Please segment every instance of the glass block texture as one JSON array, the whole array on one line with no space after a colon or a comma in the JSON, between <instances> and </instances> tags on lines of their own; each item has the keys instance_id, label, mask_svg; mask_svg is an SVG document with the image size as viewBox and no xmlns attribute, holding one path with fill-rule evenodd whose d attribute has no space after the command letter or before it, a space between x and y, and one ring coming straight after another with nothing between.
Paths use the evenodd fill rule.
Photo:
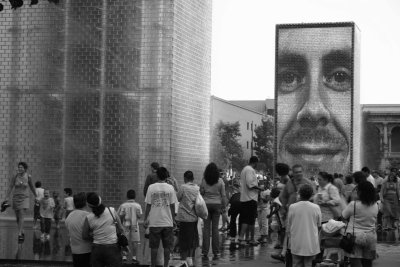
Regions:
<instances>
[{"instance_id":1,"label":"glass block texture","mask_svg":"<svg viewBox=\"0 0 400 267\"><path fill-rule=\"evenodd\" d=\"M299 164L303 166L305 177L315 175L320 171L346 174L359 166L360 150L360 133L359 129L360 121L358 76L359 58L354 54L358 52L358 43L354 37L355 25L350 23L346 24L313 24L285 25L277 27L276 104L276 162L284 162L290 165Z\"/></svg>"},{"instance_id":2,"label":"glass block texture","mask_svg":"<svg viewBox=\"0 0 400 267\"><path fill-rule=\"evenodd\" d=\"M136 189L139 202L143 200L142 189L151 162L157 161L166 166L176 176L182 177L182 171L189 168L200 174L208 159L210 70L211 20L211 0L193 4L188 1L132 0L78 0L65 0L56 5L43 1L32 7L25 6L15 11L4 9L0 17L0 105L0 199L4 198L10 177L15 174L17 161L26 161L34 181L40 180L45 188L61 192L64 187L70 187L75 191L95 191L100 193L107 204L114 205L120 204L129 188ZM186 45L193 38L195 46ZM181 129L186 129L185 133L180 133ZM182 40L173 37L180 35Z\"/></svg>"}]
</instances>

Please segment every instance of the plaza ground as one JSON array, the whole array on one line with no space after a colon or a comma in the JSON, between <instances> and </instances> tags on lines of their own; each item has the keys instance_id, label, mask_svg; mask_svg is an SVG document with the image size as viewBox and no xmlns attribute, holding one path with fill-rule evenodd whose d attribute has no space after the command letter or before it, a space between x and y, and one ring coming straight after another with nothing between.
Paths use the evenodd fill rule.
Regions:
<instances>
[{"instance_id":1,"label":"plaza ground","mask_svg":"<svg viewBox=\"0 0 400 267\"><path fill-rule=\"evenodd\" d=\"M23 266L72 266L72 259L70 251L68 247L68 238L64 226L59 230L51 229L51 237L49 242L40 242L40 231L32 229L32 222L28 220L25 226L26 239L23 243L19 244L17 238L16 224L13 218L1 218L0 223L0 266ZM286 265L275 260L270 257L271 253L275 252L272 244L267 244L254 247L248 247L237 250L230 250L230 241L226 239L225 235L220 234L221 246L221 257L216 260L211 260L211 254L209 260L205 260L200 257L200 249L196 254L196 266L207 266L224 265L245 267L256 266L271 266L282 267ZM400 248L399 241L395 242L392 235L379 236L381 241L376 248L379 256L374 263L373 267L383 267L400 266ZM144 265L148 265L148 255L149 251L145 248L148 244L146 239L142 238L141 247L139 248L138 259ZM171 265L178 264L179 260L175 259L171 261ZM125 266L131 266L129 263Z\"/></svg>"}]
</instances>

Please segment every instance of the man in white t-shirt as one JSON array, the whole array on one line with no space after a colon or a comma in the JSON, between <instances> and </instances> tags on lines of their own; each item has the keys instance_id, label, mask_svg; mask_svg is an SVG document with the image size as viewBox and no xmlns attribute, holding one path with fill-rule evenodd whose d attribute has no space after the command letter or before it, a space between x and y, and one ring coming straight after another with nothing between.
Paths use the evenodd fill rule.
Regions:
<instances>
[{"instance_id":1,"label":"man in white t-shirt","mask_svg":"<svg viewBox=\"0 0 400 267\"><path fill-rule=\"evenodd\" d=\"M160 181L152 184L148 188L145 200L146 204L144 223L145 228L149 227L149 246L151 250L151 266L154 267L156 266L157 253L161 239L164 250L164 267L169 267L170 252L173 246L173 228L175 224L175 203L177 203L177 199L174 187L166 182L167 177L169 176L166 168L162 167L157 170L157 175Z\"/></svg>"},{"instance_id":2,"label":"man in white t-shirt","mask_svg":"<svg viewBox=\"0 0 400 267\"><path fill-rule=\"evenodd\" d=\"M82 231L85 220L89 212L85 210L86 204L86 194L82 192L73 196L74 205L76 209L72 211L69 215L65 220L65 224L69 234L74 267L82 267L91 266L90 260L92 247L92 242L82 239Z\"/></svg>"},{"instance_id":3,"label":"man in white t-shirt","mask_svg":"<svg viewBox=\"0 0 400 267\"><path fill-rule=\"evenodd\" d=\"M259 244L254 240L254 230L255 222L257 215L257 208L258 194L261 189L258 185L258 181L255 169L259 160L256 156L252 156L249 161L249 164L242 170L241 175L241 193L240 198L241 206L240 219L242 223L239 238L240 241L239 246L246 246L246 240L249 241L249 245L255 245ZM245 237L247 231L250 236Z\"/></svg>"},{"instance_id":4,"label":"man in white t-shirt","mask_svg":"<svg viewBox=\"0 0 400 267\"><path fill-rule=\"evenodd\" d=\"M302 184L299 189L300 201L294 203L289 206L287 221L287 227L286 231L290 240L289 245L291 250L293 262L293 266L298 266L311 267L313 258L320 253L319 235L318 235L322 217L320 208L318 205L311 202L309 200L313 194L313 187L309 184Z\"/></svg>"}]
</instances>

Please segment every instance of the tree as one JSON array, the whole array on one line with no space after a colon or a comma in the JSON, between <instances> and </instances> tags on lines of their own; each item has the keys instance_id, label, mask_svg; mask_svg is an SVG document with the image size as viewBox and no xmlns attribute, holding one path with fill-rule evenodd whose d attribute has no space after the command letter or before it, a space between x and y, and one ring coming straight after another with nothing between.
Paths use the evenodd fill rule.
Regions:
<instances>
[{"instance_id":1,"label":"tree","mask_svg":"<svg viewBox=\"0 0 400 267\"><path fill-rule=\"evenodd\" d=\"M253 139L254 143L254 147L253 148L256 154L259 158L259 162L265 164L267 170L272 171L273 167L273 163L274 131L274 118L268 115L262 120L262 124L256 127L254 131L254 135Z\"/></svg>"},{"instance_id":2,"label":"tree","mask_svg":"<svg viewBox=\"0 0 400 267\"><path fill-rule=\"evenodd\" d=\"M239 170L244 167L245 163L243 159L243 151L238 139L241 135L240 130L240 125L238 121L234 123L224 122L220 121L216 124L215 131L218 142L217 143L217 152L213 155L221 157L224 159L219 158L218 161L220 162L224 162L224 165L220 165L221 167L234 169ZM218 149L218 144L220 146Z\"/></svg>"}]
</instances>

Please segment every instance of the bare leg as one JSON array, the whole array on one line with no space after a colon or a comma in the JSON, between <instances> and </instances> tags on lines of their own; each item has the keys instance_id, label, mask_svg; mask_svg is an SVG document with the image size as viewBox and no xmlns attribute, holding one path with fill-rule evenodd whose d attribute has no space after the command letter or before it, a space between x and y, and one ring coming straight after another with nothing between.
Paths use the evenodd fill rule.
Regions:
<instances>
[{"instance_id":1,"label":"bare leg","mask_svg":"<svg viewBox=\"0 0 400 267\"><path fill-rule=\"evenodd\" d=\"M158 248L151 248L151 267L155 267L156 266L156 262L157 258ZM164 256L165 254L165 249L164 251ZM164 264L165 266L165 261Z\"/></svg>"},{"instance_id":2,"label":"bare leg","mask_svg":"<svg viewBox=\"0 0 400 267\"><path fill-rule=\"evenodd\" d=\"M164 248L164 267L169 267L170 253L170 249L168 248Z\"/></svg>"},{"instance_id":3,"label":"bare leg","mask_svg":"<svg viewBox=\"0 0 400 267\"><path fill-rule=\"evenodd\" d=\"M20 236L23 232L24 218L24 211L22 210L15 210L16 218L18 229L18 233Z\"/></svg>"},{"instance_id":4,"label":"bare leg","mask_svg":"<svg viewBox=\"0 0 400 267\"><path fill-rule=\"evenodd\" d=\"M244 222L241 226L241 228L239 238L241 240L245 240L246 237L245 236L247 232L248 228L248 224L244 224Z\"/></svg>"}]
</instances>

